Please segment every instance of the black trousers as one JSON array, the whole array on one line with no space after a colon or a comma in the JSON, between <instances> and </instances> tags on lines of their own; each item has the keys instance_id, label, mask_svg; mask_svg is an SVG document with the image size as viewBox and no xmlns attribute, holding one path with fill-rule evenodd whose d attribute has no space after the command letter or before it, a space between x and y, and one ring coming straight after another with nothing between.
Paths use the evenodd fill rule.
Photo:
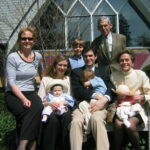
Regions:
<instances>
[{"instance_id":1,"label":"black trousers","mask_svg":"<svg viewBox=\"0 0 150 150\"><path fill-rule=\"evenodd\" d=\"M56 148L62 150L68 150L70 149L69 138L69 125L71 121L71 113L72 111L70 107L67 112L60 116L54 113L51 114L48 118L47 122L45 123L43 123L43 128L42 137L42 150L56 150Z\"/></svg>"},{"instance_id":2,"label":"black trousers","mask_svg":"<svg viewBox=\"0 0 150 150\"><path fill-rule=\"evenodd\" d=\"M41 119L41 115L43 107L42 102L39 96L34 92L23 92L23 93L31 102L31 107L29 108L24 107L24 106L21 100L17 97L11 92L7 92L5 95L5 98L7 106L10 112L15 116L16 120L16 125L18 137L19 140L35 140L38 138L40 125Z\"/></svg>"}]
</instances>

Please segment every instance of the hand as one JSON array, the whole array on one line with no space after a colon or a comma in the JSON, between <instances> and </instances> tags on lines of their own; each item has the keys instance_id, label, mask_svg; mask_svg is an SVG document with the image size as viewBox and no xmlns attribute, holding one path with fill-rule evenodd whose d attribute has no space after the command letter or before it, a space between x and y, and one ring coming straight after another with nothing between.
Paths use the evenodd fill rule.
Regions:
<instances>
[{"instance_id":1,"label":"hand","mask_svg":"<svg viewBox=\"0 0 150 150\"><path fill-rule=\"evenodd\" d=\"M85 87L89 87L91 85L90 81L85 81L87 82L83 82L83 86Z\"/></svg>"},{"instance_id":2,"label":"hand","mask_svg":"<svg viewBox=\"0 0 150 150\"><path fill-rule=\"evenodd\" d=\"M134 95L135 102L138 103L143 104L145 102L145 98L144 95Z\"/></svg>"},{"instance_id":3,"label":"hand","mask_svg":"<svg viewBox=\"0 0 150 150\"><path fill-rule=\"evenodd\" d=\"M23 105L26 107L30 107L31 105L31 101L30 101L27 99L23 101Z\"/></svg>"},{"instance_id":4,"label":"hand","mask_svg":"<svg viewBox=\"0 0 150 150\"><path fill-rule=\"evenodd\" d=\"M59 106L60 108L60 104L57 102L49 102L49 106L51 106L53 110L56 110Z\"/></svg>"},{"instance_id":5,"label":"hand","mask_svg":"<svg viewBox=\"0 0 150 150\"><path fill-rule=\"evenodd\" d=\"M99 100L101 100L104 96L102 94L98 93L97 92L94 96L94 99Z\"/></svg>"},{"instance_id":6,"label":"hand","mask_svg":"<svg viewBox=\"0 0 150 150\"><path fill-rule=\"evenodd\" d=\"M57 103L61 104L59 105L64 105L68 104L68 102L64 100Z\"/></svg>"},{"instance_id":7,"label":"hand","mask_svg":"<svg viewBox=\"0 0 150 150\"><path fill-rule=\"evenodd\" d=\"M90 112L93 112L104 109L105 108L107 103L108 103L108 99L104 96L103 97L101 100L94 101L96 102L91 103L89 108Z\"/></svg>"}]
</instances>

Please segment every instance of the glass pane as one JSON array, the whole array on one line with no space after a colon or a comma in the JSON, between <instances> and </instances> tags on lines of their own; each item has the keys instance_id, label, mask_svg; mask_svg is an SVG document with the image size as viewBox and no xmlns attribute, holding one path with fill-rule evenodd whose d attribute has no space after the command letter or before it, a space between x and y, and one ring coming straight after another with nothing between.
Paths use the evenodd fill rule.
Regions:
<instances>
[{"instance_id":1,"label":"glass pane","mask_svg":"<svg viewBox=\"0 0 150 150\"><path fill-rule=\"evenodd\" d=\"M82 5L78 2L77 2L73 8L71 10L69 14L69 16L88 16L89 14L88 13Z\"/></svg>"},{"instance_id":2,"label":"glass pane","mask_svg":"<svg viewBox=\"0 0 150 150\"><path fill-rule=\"evenodd\" d=\"M67 12L75 0L54 0L62 9L63 11L67 13Z\"/></svg>"},{"instance_id":3,"label":"glass pane","mask_svg":"<svg viewBox=\"0 0 150 150\"><path fill-rule=\"evenodd\" d=\"M78 37L79 37L87 41L90 41L90 32L91 28L90 27L90 17L71 17L73 18L68 18L68 33L69 47L71 47L71 45L72 41Z\"/></svg>"},{"instance_id":4,"label":"glass pane","mask_svg":"<svg viewBox=\"0 0 150 150\"><path fill-rule=\"evenodd\" d=\"M38 40L37 47L39 49L60 49L65 48L65 40L64 27L65 29L64 22L64 18L63 16L53 3L51 3L44 14L41 16L40 21L35 24L41 33L38 35L40 35Z\"/></svg>"},{"instance_id":5,"label":"glass pane","mask_svg":"<svg viewBox=\"0 0 150 150\"><path fill-rule=\"evenodd\" d=\"M110 6L104 1L103 1L97 9L95 13L93 14L96 15L115 15L115 14Z\"/></svg>"},{"instance_id":6,"label":"glass pane","mask_svg":"<svg viewBox=\"0 0 150 150\"><path fill-rule=\"evenodd\" d=\"M147 46L149 45L150 47L150 31L149 29L140 17L128 3L122 8L122 9L120 13L121 13L124 18L125 18L127 22L126 27L129 28L129 37L128 46ZM121 32L121 29L120 30Z\"/></svg>"},{"instance_id":7,"label":"glass pane","mask_svg":"<svg viewBox=\"0 0 150 150\"><path fill-rule=\"evenodd\" d=\"M127 2L128 4L127 0L108 0L111 5L113 6L116 11L119 11Z\"/></svg>"},{"instance_id":8,"label":"glass pane","mask_svg":"<svg viewBox=\"0 0 150 150\"><path fill-rule=\"evenodd\" d=\"M94 11L93 10L96 6L100 0L82 0L82 1L90 11Z\"/></svg>"}]
</instances>

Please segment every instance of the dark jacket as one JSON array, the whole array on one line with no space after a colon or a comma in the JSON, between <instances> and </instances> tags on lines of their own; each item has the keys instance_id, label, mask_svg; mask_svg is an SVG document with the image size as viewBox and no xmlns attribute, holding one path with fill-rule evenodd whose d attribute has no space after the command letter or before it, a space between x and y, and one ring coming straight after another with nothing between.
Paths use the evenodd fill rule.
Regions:
<instances>
[{"instance_id":1,"label":"dark jacket","mask_svg":"<svg viewBox=\"0 0 150 150\"><path fill-rule=\"evenodd\" d=\"M90 91L90 89L88 90L83 87L80 77L81 74L86 67L84 66L80 68L73 69L71 73L71 83L72 91L74 95L74 97L78 100L76 101L81 101L85 100L89 102L93 93L93 92L92 88ZM100 69L97 67L95 67L95 75L102 78L107 87L107 90L105 95L111 96L109 97L112 98L112 94L111 89L113 88L113 84L111 83L109 74L106 70Z\"/></svg>"}]
</instances>

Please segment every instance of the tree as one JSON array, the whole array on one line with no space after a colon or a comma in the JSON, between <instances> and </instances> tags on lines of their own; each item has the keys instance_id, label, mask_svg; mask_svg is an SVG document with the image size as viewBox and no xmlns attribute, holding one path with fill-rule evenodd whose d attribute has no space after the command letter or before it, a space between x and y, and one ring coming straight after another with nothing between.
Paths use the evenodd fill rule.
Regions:
<instances>
[{"instance_id":1,"label":"tree","mask_svg":"<svg viewBox=\"0 0 150 150\"><path fill-rule=\"evenodd\" d=\"M119 25L120 33L126 36L127 38L127 46L130 45L130 41L131 39L130 35L131 31L130 33L129 28L130 27L127 20L126 20L122 14L120 14L119 17L119 23L120 21Z\"/></svg>"},{"instance_id":2,"label":"tree","mask_svg":"<svg viewBox=\"0 0 150 150\"><path fill-rule=\"evenodd\" d=\"M147 35L146 33L138 37L138 41L137 39L138 45L149 47L150 45L150 36L149 38L148 33Z\"/></svg>"}]
</instances>

